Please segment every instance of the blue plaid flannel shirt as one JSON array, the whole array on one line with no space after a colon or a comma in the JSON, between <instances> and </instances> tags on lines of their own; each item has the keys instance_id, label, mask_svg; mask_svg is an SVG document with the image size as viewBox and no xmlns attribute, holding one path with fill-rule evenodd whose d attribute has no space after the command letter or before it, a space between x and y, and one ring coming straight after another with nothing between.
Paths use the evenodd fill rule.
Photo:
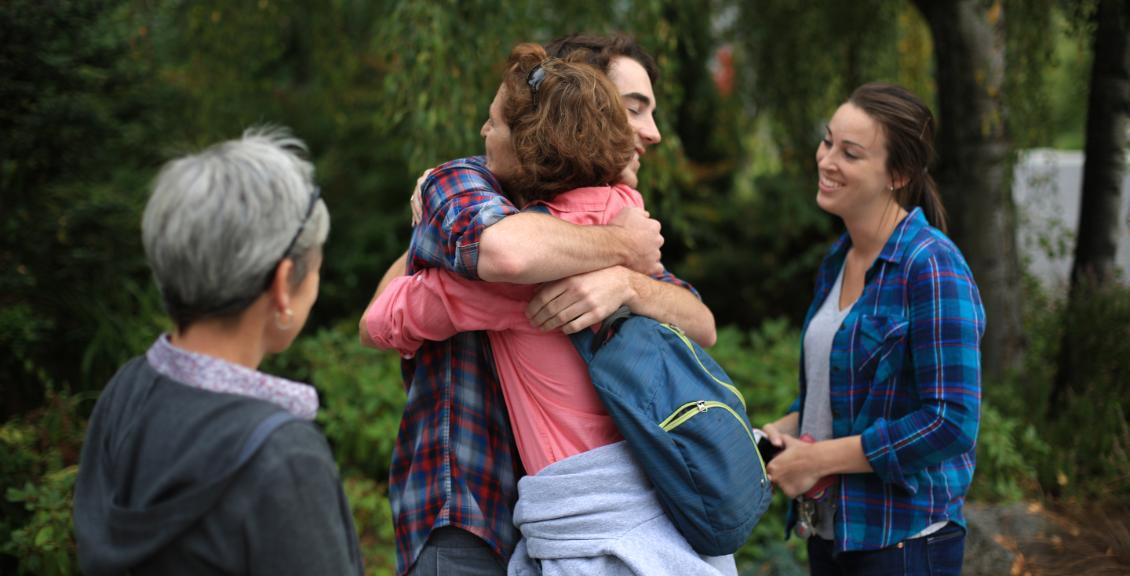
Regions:
<instances>
[{"instance_id":1,"label":"blue plaid flannel shirt","mask_svg":"<svg viewBox=\"0 0 1130 576\"><path fill-rule=\"evenodd\" d=\"M935 522L952 521L965 526L962 508L974 471L981 396L980 345L985 328L985 313L972 273L957 247L940 231L930 226L918 207L900 223L865 276L865 288L835 337L829 365L834 437L860 435L864 452L875 473L841 475L838 510L835 526L836 551L874 550L888 547L917 534ZM852 243L846 233L832 248L818 271L815 297L806 315L805 329L831 289ZM802 356L800 376L800 397L790 411L795 411L804 405L805 380Z\"/></svg>"}]
</instances>

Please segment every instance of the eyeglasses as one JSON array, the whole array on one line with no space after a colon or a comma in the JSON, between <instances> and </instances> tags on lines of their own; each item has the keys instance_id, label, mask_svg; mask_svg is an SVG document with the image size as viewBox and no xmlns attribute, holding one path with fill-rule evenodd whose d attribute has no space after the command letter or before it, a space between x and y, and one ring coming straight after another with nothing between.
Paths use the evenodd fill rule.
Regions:
<instances>
[{"instance_id":1,"label":"eyeglasses","mask_svg":"<svg viewBox=\"0 0 1130 576\"><path fill-rule=\"evenodd\" d=\"M321 195L320 186L314 185L312 189L308 207L298 229L277 261L270 269L265 282L265 286L269 287L273 281L275 272L284 259L288 256L290 252L303 232L306 224L311 217L315 206Z\"/></svg>"},{"instance_id":2,"label":"eyeglasses","mask_svg":"<svg viewBox=\"0 0 1130 576\"><path fill-rule=\"evenodd\" d=\"M311 194L307 210L303 219L297 231L288 244L286 249L282 253L279 262L286 258L304 230L306 224L312 215L315 206L320 197L321 192L319 186L313 185Z\"/></svg>"}]
</instances>

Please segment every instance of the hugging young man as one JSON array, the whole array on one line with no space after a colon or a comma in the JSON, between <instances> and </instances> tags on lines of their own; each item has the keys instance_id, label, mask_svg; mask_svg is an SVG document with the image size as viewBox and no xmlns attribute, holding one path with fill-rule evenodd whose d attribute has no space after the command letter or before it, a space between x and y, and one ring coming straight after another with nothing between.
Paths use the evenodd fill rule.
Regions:
<instances>
[{"instance_id":1,"label":"hugging young man","mask_svg":"<svg viewBox=\"0 0 1130 576\"><path fill-rule=\"evenodd\" d=\"M709 346L714 340L714 319L689 286L666 273L659 262L659 225L640 209L627 209L605 226L576 226L543 214L519 212L480 156L451 161L436 168L421 184L422 222L414 229L409 253L390 269L387 278L428 268L445 268L472 279L521 283L544 283L529 305L530 321L546 330L559 329L572 333L598 322L623 303L639 313L682 326L690 336ZM435 569L444 574L501 574L518 538L513 521L518 466L512 451L513 437L484 334L470 331L441 342L426 342L403 367L409 396L393 456L390 481L390 497L396 530L398 574ZM620 93L635 139L635 153L620 179L634 187L640 158L661 137L655 122L654 61L629 37L570 36L548 44L549 55L560 57L581 49L590 53L590 63L605 72Z\"/></svg>"}]
</instances>

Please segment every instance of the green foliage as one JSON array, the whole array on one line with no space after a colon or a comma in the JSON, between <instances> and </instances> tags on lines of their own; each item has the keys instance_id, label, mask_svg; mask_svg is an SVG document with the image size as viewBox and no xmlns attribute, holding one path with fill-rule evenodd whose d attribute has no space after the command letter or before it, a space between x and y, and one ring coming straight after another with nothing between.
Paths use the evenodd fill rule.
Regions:
<instances>
[{"instance_id":1,"label":"green foliage","mask_svg":"<svg viewBox=\"0 0 1130 576\"><path fill-rule=\"evenodd\" d=\"M70 532L56 512L78 452L86 403L126 358L139 353L168 326L142 256L139 222L149 183L163 160L238 134L255 122L287 125L307 142L334 222L322 273L321 293L304 336L286 353L268 362L272 370L315 384L323 397L320 422L335 449L373 573L391 571L391 531L383 485L404 399L396 357L360 348L353 325L384 269L407 246L407 197L419 171L447 159L480 152L478 130L510 46L573 32L628 31L655 55L662 73L656 88L663 141L645 156L640 182L649 207L664 223L666 265L695 284L724 326L714 353L746 393L755 425L778 416L796 393L797 324L809 302L813 273L839 226L815 206L813 152L824 120L856 85L869 80L894 80L933 100L933 49L928 29L910 2L825 3L646 0L615 2L346 0L274 2L81 0L0 2L0 207L0 334L0 494L17 499L0 499L0 573L16 570L13 554L37 560L36 572L56 568ZM1039 487L1073 496L1125 491L1130 433L1126 417L1127 297L1121 292L1096 296L1085 308L1067 314L1058 303L1036 295L1027 327L1030 350L1024 371L1003 382L987 383L975 497L1008 500ZM1093 2L1003 1L1007 122L1016 145L1081 145ZM1043 420L1060 336L1066 328L1089 357L1054 423ZM781 543L781 498L738 558L745 570L765 561L787 575L797 542ZM736 91L722 95L713 81L718 47L732 46Z\"/></svg>"},{"instance_id":2,"label":"green foliage","mask_svg":"<svg viewBox=\"0 0 1130 576\"><path fill-rule=\"evenodd\" d=\"M1101 290L1090 289L1072 310L1060 299L1051 297L1033 285L1025 289L1027 309L1024 328L1029 340L1023 368L1002 382L985 384L985 404L998 413L983 413L981 443L994 443L992 426L1000 427L995 434L997 445L985 463L986 449L979 452L977 485L987 481L991 487L976 494L992 498L1011 497L1018 487L1030 495L1038 491L1063 498L1126 501L1130 498L1130 421L1127 417L1127 401L1130 391L1130 288L1117 286ZM1064 331L1076 342L1077 372L1070 376L1071 388L1065 399L1053 407L1049 403ZM1015 480L1003 479L1010 469Z\"/></svg>"},{"instance_id":3,"label":"green foliage","mask_svg":"<svg viewBox=\"0 0 1130 576\"><path fill-rule=\"evenodd\" d=\"M1083 496L1106 495L1124 499L1130 498L1130 422L1127 418L1130 400L1130 288L1117 285L1099 288L1084 284L1077 287L1078 293L1063 312L1062 328L1065 336L1073 342L1072 353L1076 356L1064 364L1075 368L1065 402L1050 411L1049 437L1057 448L1056 458L1045 466L1044 479L1054 470L1057 485Z\"/></svg>"},{"instance_id":4,"label":"green foliage","mask_svg":"<svg viewBox=\"0 0 1130 576\"><path fill-rule=\"evenodd\" d=\"M76 395L48 390L44 406L19 418L11 420L0 426L0 553L0 572L16 571L21 574L73 574L75 548L71 526L72 492L77 470L77 463L85 429L85 421L82 415L91 396L87 394Z\"/></svg>"},{"instance_id":5,"label":"green foliage","mask_svg":"<svg viewBox=\"0 0 1130 576\"><path fill-rule=\"evenodd\" d=\"M816 269L838 232L835 219L815 206L813 187L809 178L784 174L750 176L751 187L748 196L740 196L725 204L698 204L691 213L698 219L701 250L688 256L684 265L685 276L691 279L717 318L742 326L755 325L765 319L783 315L799 325L809 304Z\"/></svg>"},{"instance_id":6,"label":"green foliage","mask_svg":"<svg viewBox=\"0 0 1130 576\"><path fill-rule=\"evenodd\" d=\"M1005 70L1004 96L1008 113L1006 121L1013 145L1018 150L1039 147L1082 149L1086 109L1081 103L1086 102L1089 89L1090 57L1090 14L1095 8L1091 0L1067 3L1050 0L1005 0L1004 5L1005 50L1008 61Z\"/></svg>"},{"instance_id":7,"label":"green foliage","mask_svg":"<svg viewBox=\"0 0 1130 576\"><path fill-rule=\"evenodd\" d=\"M136 324L148 325L152 318L137 313L138 292L127 287L148 284L136 228L147 174L139 168L156 160L150 136L161 131L168 119L159 111L168 101L164 89L153 81L153 62L144 51L145 41L137 17L121 2L14 2L0 3L2 97L6 104L0 111L0 186L4 207L0 212L0 268L11 272L0 277L0 347L13 352L0 357L0 379L5 382L0 417L24 411L40 404L45 385L71 386L79 391L101 384L129 353Z\"/></svg>"},{"instance_id":8,"label":"green foliage","mask_svg":"<svg viewBox=\"0 0 1130 576\"><path fill-rule=\"evenodd\" d=\"M1034 425L1015 418L1007 417L991 404L985 402L982 406L980 429L977 441L977 465L975 479L970 489L969 499L984 501L1018 501L1038 491L1037 476L1037 459L1047 457L1051 450L1038 433Z\"/></svg>"},{"instance_id":9,"label":"green foliage","mask_svg":"<svg viewBox=\"0 0 1130 576\"><path fill-rule=\"evenodd\" d=\"M71 574L75 572L75 547L72 522L73 488L78 472L77 466L70 466L45 475L37 484L28 483L22 488L8 488L6 498L9 502L21 504L31 516L27 523L11 532L1 548L0 552L20 558L19 573L50 576Z\"/></svg>"},{"instance_id":10,"label":"green foliage","mask_svg":"<svg viewBox=\"0 0 1130 576\"><path fill-rule=\"evenodd\" d=\"M344 490L351 507L354 522L359 538L366 576L390 576L396 574L395 544L391 510L387 494L388 487L362 475L345 475L343 479Z\"/></svg>"}]
</instances>

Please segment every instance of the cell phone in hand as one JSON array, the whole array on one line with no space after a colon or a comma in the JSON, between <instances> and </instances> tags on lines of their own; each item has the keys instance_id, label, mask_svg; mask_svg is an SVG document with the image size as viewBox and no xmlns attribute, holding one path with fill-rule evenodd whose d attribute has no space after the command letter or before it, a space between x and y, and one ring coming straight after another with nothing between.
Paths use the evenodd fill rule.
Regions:
<instances>
[{"instance_id":1,"label":"cell phone in hand","mask_svg":"<svg viewBox=\"0 0 1130 576\"><path fill-rule=\"evenodd\" d=\"M762 436L757 443L757 447L763 461L763 462L767 463L782 451L783 449L772 444L767 436Z\"/></svg>"}]
</instances>

